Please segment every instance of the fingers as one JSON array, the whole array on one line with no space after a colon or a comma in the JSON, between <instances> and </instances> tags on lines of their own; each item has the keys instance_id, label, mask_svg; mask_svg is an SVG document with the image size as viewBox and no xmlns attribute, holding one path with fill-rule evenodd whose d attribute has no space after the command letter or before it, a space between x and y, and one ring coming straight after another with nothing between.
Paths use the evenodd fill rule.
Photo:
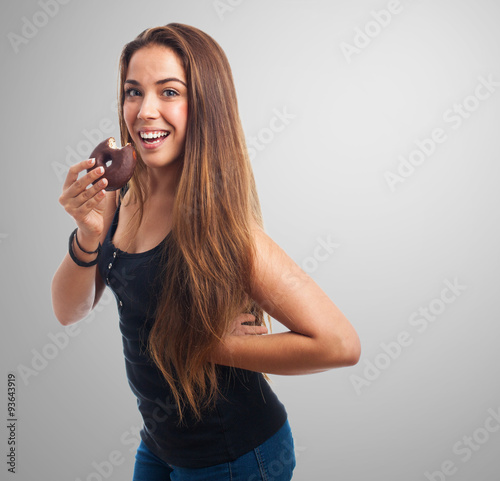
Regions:
<instances>
[{"instance_id":1,"label":"fingers","mask_svg":"<svg viewBox=\"0 0 500 481\"><path fill-rule=\"evenodd\" d=\"M76 186L82 180L83 187L76 190L73 199L74 204L77 208L84 207L90 210L95 207L95 205L101 201L104 196L103 190L107 184L107 179L103 178L98 180L105 170L101 167L99 167L84 176L73 185ZM95 183L91 185L94 181Z\"/></svg>"},{"instance_id":2,"label":"fingers","mask_svg":"<svg viewBox=\"0 0 500 481\"><path fill-rule=\"evenodd\" d=\"M107 186L107 179L102 179L96 182L104 173L104 169L101 167L94 169L78 179L78 174L83 170L90 167L89 161L85 160L70 167L63 188L63 192L59 199L59 201L71 215L70 211L80 207L86 203L85 207L89 211L104 198L104 193L99 192ZM93 198L93 202L87 202ZM94 181L95 184L89 187Z\"/></svg>"},{"instance_id":3,"label":"fingers","mask_svg":"<svg viewBox=\"0 0 500 481\"><path fill-rule=\"evenodd\" d=\"M91 232L97 232L102 223L101 218L104 210L100 205L105 197L105 188L108 183L106 178L98 179L103 175L104 171L103 167L96 168L78 178L79 174L83 171L90 168L94 165L94 159L90 159L77 163L70 167L63 187L63 191L59 199L59 203L63 206L67 213L73 217L77 223L79 228L87 229Z\"/></svg>"},{"instance_id":4,"label":"fingers","mask_svg":"<svg viewBox=\"0 0 500 481\"><path fill-rule=\"evenodd\" d=\"M82 218L84 217L97 207L102 201L105 197L105 192L103 189L106 183L102 184L98 183L97 184L85 190L78 196L74 199L75 205L74 210L79 211L79 217ZM78 220L76 216L73 217Z\"/></svg>"},{"instance_id":5,"label":"fingers","mask_svg":"<svg viewBox=\"0 0 500 481\"><path fill-rule=\"evenodd\" d=\"M268 330L266 326L250 326L253 330L253 334L267 334Z\"/></svg>"},{"instance_id":6,"label":"fingers","mask_svg":"<svg viewBox=\"0 0 500 481\"><path fill-rule=\"evenodd\" d=\"M63 186L63 191L65 191L73 184L77 181L78 176L81 171L91 168L95 161L95 159L89 159L82 161L75 164L70 167Z\"/></svg>"},{"instance_id":7,"label":"fingers","mask_svg":"<svg viewBox=\"0 0 500 481\"><path fill-rule=\"evenodd\" d=\"M237 316L233 322L232 328L230 329L231 335L239 336L246 335L258 335L267 334L269 329L264 325L255 325L256 316L246 313L242 313Z\"/></svg>"},{"instance_id":8,"label":"fingers","mask_svg":"<svg viewBox=\"0 0 500 481\"><path fill-rule=\"evenodd\" d=\"M266 326L251 326L243 325L241 326L242 330L242 334L245 335L258 335L267 334L268 331Z\"/></svg>"},{"instance_id":9,"label":"fingers","mask_svg":"<svg viewBox=\"0 0 500 481\"><path fill-rule=\"evenodd\" d=\"M239 315L237 319L240 324L241 328L245 329L246 333L253 334L264 334L268 332L267 326L263 325L255 325L256 317L251 314L245 313Z\"/></svg>"},{"instance_id":10,"label":"fingers","mask_svg":"<svg viewBox=\"0 0 500 481\"><path fill-rule=\"evenodd\" d=\"M95 183L91 189L95 187L93 194L100 188L102 188L107 184L103 183L96 182L104 173L104 167L99 167L83 175L80 179L76 179L71 183L66 192L68 197L73 198L78 198L80 205L84 202L89 199L89 193L85 193L90 184ZM100 180L107 183L107 179L102 179ZM74 179L73 172L72 174ZM68 176L70 175L68 172Z\"/></svg>"},{"instance_id":11,"label":"fingers","mask_svg":"<svg viewBox=\"0 0 500 481\"><path fill-rule=\"evenodd\" d=\"M252 325L255 323L255 319L256 319L254 315L246 313L241 313L237 318L238 322L239 322L242 324Z\"/></svg>"},{"instance_id":12,"label":"fingers","mask_svg":"<svg viewBox=\"0 0 500 481\"><path fill-rule=\"evenodd\" d=\"M77 163L70 167L63 188L63 196L67 198L75 198L87 189L90 184L94 182L103 175L104 171L103 167L99 167L88 172L79 179L78 178L79 173L93 166L94 158Z\"/></svg>"},{"instance_id":13,"label":"fingers","mask_svg":"<svg viewBox=\"0 0 500 481\"><path fill-rule=\"evenodd\" d=\"M255 320L255 316L246 314L244 314L246 321L241 321L240 328L243 335L256 335L267 334L269 329L264 325L254 325ZM248 320L248 317L251 317L251 320ZM251 322L253 324L248 324Z\"/></svg>"}]
</instances>

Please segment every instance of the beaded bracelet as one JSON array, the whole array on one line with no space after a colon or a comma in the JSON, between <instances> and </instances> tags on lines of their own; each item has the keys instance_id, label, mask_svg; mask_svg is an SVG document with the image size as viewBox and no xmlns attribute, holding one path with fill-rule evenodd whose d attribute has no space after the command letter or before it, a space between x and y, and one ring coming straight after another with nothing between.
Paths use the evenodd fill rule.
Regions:
<instances>
[{"instance_id":1,"label":"beaded bracelet","mask_svg":"<svg viewBox=\"0 0 500 481\"><path fill-rule=\"evenodd\" d=\"M80 266L85 267L89 267L94 265L98 262L100 255L101 251L101 247L100 241L97 249L93 252L89 252L82 249L77 241L76 236L77 228L71 233L69 239L69 252L70 256L75 263ZM97 253L97 257L93 260L89 262L84 262L78 259L75 254L73 250L72 242L74 236L78 246L84 252L89 254L93 253Z\"/></svg>"}]
</instances>

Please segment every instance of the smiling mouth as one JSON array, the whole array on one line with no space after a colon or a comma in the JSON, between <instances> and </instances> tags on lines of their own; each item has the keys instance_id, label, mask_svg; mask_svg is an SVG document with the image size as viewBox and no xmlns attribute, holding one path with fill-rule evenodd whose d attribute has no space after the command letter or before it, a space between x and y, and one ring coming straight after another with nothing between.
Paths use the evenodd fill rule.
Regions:
<instances>
[{"instance_id":1,"label":"smiling mouth","mask_svg":"<svg viewBox=\"0 0 500 481\"><path fill-rule=\"evenodd\" d=\"M153 145L158 144L162 142L169 136L170 132L166 131L153 131L147 132L139 131L139 135L143 143L147 145Z\"/></svg>"}]
</instances>

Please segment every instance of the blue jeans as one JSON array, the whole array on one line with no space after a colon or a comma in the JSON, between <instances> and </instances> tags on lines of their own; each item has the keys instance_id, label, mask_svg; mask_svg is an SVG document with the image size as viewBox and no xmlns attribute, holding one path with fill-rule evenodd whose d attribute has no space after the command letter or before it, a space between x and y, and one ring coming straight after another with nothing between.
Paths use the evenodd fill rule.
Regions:
<instances>
[{"instance_id":1,"label":"blue jeans","mask_svg":"<svg viewBox=\"0 0 500 481\"><path fill-rule=\"evenodd\" d=\"M277 432L262 444L233 461L202 468L189 468L177 467L166 463L151 452L142 440L137 451L133 477L133 481L290 481L296 464L293 439L291 429L287 419L284 424Z\"/></svg>"}]
</instances>

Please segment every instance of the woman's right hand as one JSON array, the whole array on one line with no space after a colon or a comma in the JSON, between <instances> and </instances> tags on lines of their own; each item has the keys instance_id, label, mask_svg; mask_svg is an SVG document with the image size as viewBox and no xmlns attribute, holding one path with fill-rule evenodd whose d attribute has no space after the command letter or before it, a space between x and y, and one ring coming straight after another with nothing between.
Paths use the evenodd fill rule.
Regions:
<instances>
[{"instance_id":1,"label":"woman's right hand","mask_svg":"<svg viewBox=\"0 0 500 481\"><path fill-rule=\"evenodd\" d=\"M70 167L63 186L63 192L59 198L59 202L64 208L75 220L79 230L84 236L91 238L99 238L104 228L104 218L103 216L105 204L102 202L106 196L104 189L107 184L107 179L102 179L94 185L90 184L103 175L104 169L101 167L94 169L78 179L79 173L86 169L91 168L95 161L91 162L90 159L75 164Z\"/></svg>"}]
</instances>

